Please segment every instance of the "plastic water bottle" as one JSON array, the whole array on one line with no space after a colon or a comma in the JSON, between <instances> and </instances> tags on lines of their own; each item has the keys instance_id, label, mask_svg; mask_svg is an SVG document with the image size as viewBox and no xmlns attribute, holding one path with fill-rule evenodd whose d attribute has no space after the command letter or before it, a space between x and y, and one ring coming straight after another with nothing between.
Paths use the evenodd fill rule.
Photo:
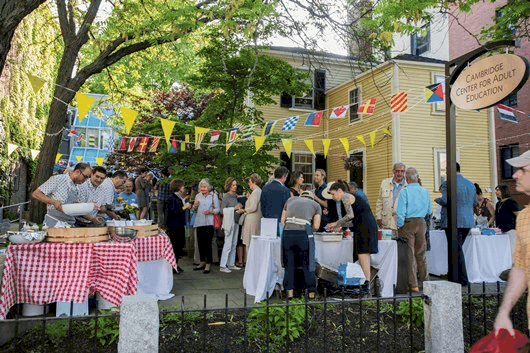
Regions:
<instances>
[{"instance_id":1,"label":"plastic water bottle","mask_svg":"<svg viewBox=\"0 0 530 353\"><path fill-rule=\"evenodd\" d=\"M345 236L348 240L351 236L351 232L349 228L347 228L345 234Z\"/></svg>"}]
</instances>

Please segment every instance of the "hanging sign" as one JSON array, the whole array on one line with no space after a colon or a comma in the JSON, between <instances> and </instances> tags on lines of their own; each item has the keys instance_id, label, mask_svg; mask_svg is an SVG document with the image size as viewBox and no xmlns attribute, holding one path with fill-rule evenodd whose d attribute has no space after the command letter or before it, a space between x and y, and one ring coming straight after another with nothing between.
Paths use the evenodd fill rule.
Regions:
<instances>
[{"instance_id":1,"label":"hanging sign","mask_svg":"<svg viewBox=\"0 0 530 353\"><path fill-rule=\"evenodd\" d=\"M471 110L487 108L496 105L517 91L526 83L529 74L528 69L528 62L523 58L517 55L511 54L499 54L480 60L461 73L451 87L451 100L458 108Z\"/></svg>"}]
</instances>

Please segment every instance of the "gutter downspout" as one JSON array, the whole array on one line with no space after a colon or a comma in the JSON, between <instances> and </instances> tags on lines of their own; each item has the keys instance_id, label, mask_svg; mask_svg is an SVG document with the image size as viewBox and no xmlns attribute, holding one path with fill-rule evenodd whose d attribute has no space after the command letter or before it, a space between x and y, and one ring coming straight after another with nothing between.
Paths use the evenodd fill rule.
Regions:
<instances>
[{"instance_id":1,"label":"gutter downspout","mask_svg":"<svg viewBox=\"0 0 530 353\"><path fill-rule=\"evenodd\" d=\"M490 159L491 163L490 166L491 188L492 189L491 194L491 199L494 205L497 201L494 189L498 182L497 156L496 138L495 125L495 117L494 108L488 108L489 131Z\"/></svg>"},{"instance_id":2,"label":"gutter downspout","mask_svg":"<svg viewBox=\"0 0 530 353\"><path fill-rule=\"evenodd\" d=\"M392 158L393 164L401 161L400 136L400 113L395 113L391 112L392 120ZM394 62L393 66L391 90L392 94L395 94L399 92L399 70L398 65Z\"/></svg>"}]
</instances>

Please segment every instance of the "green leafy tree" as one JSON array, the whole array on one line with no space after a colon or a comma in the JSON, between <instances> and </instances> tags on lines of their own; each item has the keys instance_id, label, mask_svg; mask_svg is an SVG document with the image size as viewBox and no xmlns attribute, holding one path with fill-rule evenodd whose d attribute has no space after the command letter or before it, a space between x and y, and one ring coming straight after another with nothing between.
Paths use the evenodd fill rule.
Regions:
<instances>
[{"instance_id":1,"label":"green leafy tree","mask_svg":"<svg viewBox=\"0 0 530 353\"><path fill-rule=\"evenodd\" d=\"M232 27L237 28L240 33L245 34L245 28L255 28L254 23L275 10L262 2L249 0L235 1L230 0L222 1L207 0L200 2L181 0L153 0L148 2L140 0L128 0L110 3L113 7L105 21L95 21L103 1L97 0L82 2L56 0L58 20L64 45L53 94L56 99L51 104L46 130L47 134L42 144L38 162L39 166L35 178L35 185L40 185L50 178L60 140L60 132L63 128L68 105L88 79L116 63L122 59L151 48L177 42L201 31L206 26L218 28L222 31ZM41 221L45 212L45 205L34 201L31 206L30 217L32 221Z\"/></svg>"}]
</instances>

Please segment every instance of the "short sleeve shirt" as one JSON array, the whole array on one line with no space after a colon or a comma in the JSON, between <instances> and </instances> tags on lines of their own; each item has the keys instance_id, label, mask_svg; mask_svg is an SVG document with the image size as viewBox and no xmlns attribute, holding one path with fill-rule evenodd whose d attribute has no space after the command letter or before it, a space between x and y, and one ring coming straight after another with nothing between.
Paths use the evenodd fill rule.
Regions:
<instances>
[{"instance_id":1,"label":"short sleeve shirt","mask_svg":"<svg viewBox=\"0 0 530 353\"><path fill-rule=\"evenodd\" d=\"M124 192L123 192L119 194L119 198L120 196L125 202L128 205L134 204L139 205L139 201L137 195L134 193L132 193L128 194Z\"/></svg>"},{"instance_id":2,"label":"short sleeve shirt","mask_svg":"<svg viewBox=\"0 0 530 353\"><path fill-rule=\"evenodd\" d=\"M78 202L93 202L100 206L113 204L114 198L114 184L110 178L106 178L98 187L94 187L90 179L78 186L79 192Z\"/></svg>"},{"instance_id":3,"label":"short sleeve shirt","mask_svg":"<svg viewBox=\"0 0 530 353\"><path fill-rule=\"evenodd\" d=\"M513 257L514 255L514 267L524 270L527 283L527 286L530 286L530 215L530 207L527 206L518 214L516 224L516 242ZM530 318L530 296L528 296L527 305L527 314Z\"/></svg>"},{"instance_id":4,"label":"short sleeve shirt","mask_svg":"<svg viewBox=\"0 0 530 353\"><path fill-rule=\"evenodd\" d=\"M69 204L78 202L78 190L77 185L73 182L68 174L61 174L53 176L40 186L39 185L39 189L47 196L53 199L61 202L61 204ZM55 210L55 208L52 204L47 206L48 211L51 210Z\"/></svg>"},{"instance_id":5,"label":"short sleeve shirt","mask_svg":"<svg viewBox=\"0 0 530 353\"><path fill-rule=\"evenodd\" d=\"M286 210L286 218L293 217L311 222L313 218L316 214L321 215L322 211L320 205L316 202L310 199L303 197L290 197L283 208ZM295 224L286 222L285 229L288 230L302 230L306 228L303 225Z\"/></svg>"}]
</instances>

